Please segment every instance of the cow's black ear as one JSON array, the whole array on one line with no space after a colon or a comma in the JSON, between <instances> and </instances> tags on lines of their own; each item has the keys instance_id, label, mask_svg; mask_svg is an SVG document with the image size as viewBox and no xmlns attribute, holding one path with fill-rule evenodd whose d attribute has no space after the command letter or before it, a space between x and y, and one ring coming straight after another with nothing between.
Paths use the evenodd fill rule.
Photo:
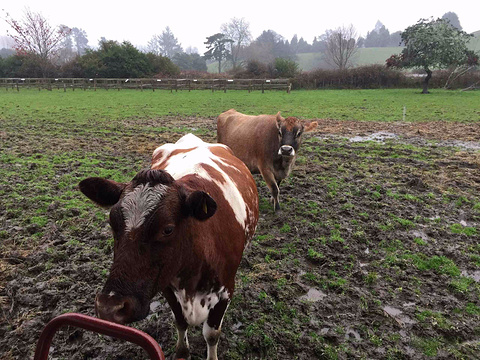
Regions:
<instances>
[{"instance_id":1,"label":"cow's black ear","mask_svg":"<svg viewBox=\"0 0 480 360\"><path fill-rule=\"evenodd\" d=\"M217 205L214 199L204 191L195 191L190 193L185 200L185 204L184 204L187 214L196 218L203 221L209 218L215 214L217 207Z\"/></svg>"},{"instance_id":2,"label":"cow's black ear","mask_svg":"<svg viewBox=\"0 0 480 360\"><path fill-rule=\"evenodd\" d=\"M110 180L102 178L96 177L92 177L83 180L79 183L79 187L81 192L90 199L99 205L103 207L110 207L114 205L118 202L123 191L127 184L117 182Z\"/></svg>"}]
</instances>

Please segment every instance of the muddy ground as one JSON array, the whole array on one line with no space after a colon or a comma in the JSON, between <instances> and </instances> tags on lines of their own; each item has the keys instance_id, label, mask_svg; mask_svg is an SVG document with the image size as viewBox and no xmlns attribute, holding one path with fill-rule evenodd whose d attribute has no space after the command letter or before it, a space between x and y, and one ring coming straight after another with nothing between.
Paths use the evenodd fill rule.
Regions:
<instances>
[{"instance_id":1,"label":"muddy ground","mask_svg":"<svg viewBox=\"0 0 480 360\"><path fill-rule=\"evenodd\" d=\"M225 359L352 359L480 358L480 128L479 124L425 123L362 123L319 119L318 131L306 137L293 173L280 189L281 213L273 213L266 186L260 177L256 177L260 195L261 215L255 239L244 255L236 280L236 291L223 323L223 332L219 345L219 357ZM101 175L120 181L148 165L151 151L162 143L175 141L185 132L192 131L205 140L215 140L215 119L132 119L104 130L94 123L78 128L68 125L53 129L41 122L24 128L8 122L0 134L2 149L0 196L0 302L1 306L0 359L31 359L41 328L54 317L67 311L94 315L93 299L105 281L112 258L112 242L105 211L95 207L79 194L76 185L83 177ZM51 351L51 359L142 359L147 357L141 349L121 341L67 327L56 335ZM133 325L155 337L168 356L173 353L176 335L169 308L160 296L152 301L150 317ZM200 329L192 329L189 337L193 359L204 358L207 350Z\"/></svg>"}]
</instances>

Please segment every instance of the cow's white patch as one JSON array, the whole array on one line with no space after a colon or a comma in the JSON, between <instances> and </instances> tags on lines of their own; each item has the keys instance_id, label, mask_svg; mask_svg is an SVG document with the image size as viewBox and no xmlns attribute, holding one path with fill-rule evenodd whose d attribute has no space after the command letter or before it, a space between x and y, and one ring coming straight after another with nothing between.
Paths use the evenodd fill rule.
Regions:
<instances>
[{"instance_id":1,"label":"cow's white patch","mask_svg":"<svg viewBox=\"0 0 480 360\"><path fill-rule=\"evenodd\" d=\"M209 148L221 146L228 149L227 145L219 144L209 144L204 142L193 134L187 134L180 139L174 144L165 144L155 150L154 156L161 151L162 157L155 162L151 167L154 168L165 161L167 161L164 169L176 180L188 175L193 174L213 182L219 187L228 203L231 207L239 224L244 228L247 220L247 207L239 190L233 181L217 163L234 168L234 166L230 164L223 159L214 155ZM221 180L211 178L210 174L206 171L202 165L208 165L217 171L221 178ZM185 153L181 153L174 156L170 156L172 151L182 149L193 149Z\"/></svg>"},{"instance_id":2,"label":"cow's white patch","mask_svg":"<svg viewBox=\"0 0 480 360\"><path fill-rule=\"evenodd\" d=\"M292 147L291 146L292 152L287 156L293 156L291 157L295 156L295 149ZM282 147L280 147L278 153L278 155L282 155Z\"/></svg>"},{"instance_id":3,"label":"cow's white patch","mask_svg":"<svg viewBox=\"0 0 480 360\"><path fill-rule=\"evenodd\" d=\"M223 287L217 292L201 293L197 293L192 297L187 297L185 289L174 289L174 293L178 301L182 308L183 315L189 325L198 325L204 322L208 317L209 312L220 300L225 299L225 300L229 299L228 290Z\"/></svg>"},{"instance_id":4,"label":"cow's white patch","mask_svg":"<svg viewBox=\"0 0 480 360\"><path fill-rule=\"evenodd\" d=\"M113 291L112 291L107 295L110 297L112 297L116 295L117 294Z\"/></svg>"},{"instance_id":5,"label":"cow's white patch","mask_svg":"<svg viewBox=\"0 0 480 360\"><path fill-rule=\"evenodd\" d=\"M125 196L122 202L122 211L125 221L127 232L142 225L149 214L153 211L165 194L168 186L162 184L158 184L152 187L147 184L141 184Z\"/></svg>"}]
</instances>

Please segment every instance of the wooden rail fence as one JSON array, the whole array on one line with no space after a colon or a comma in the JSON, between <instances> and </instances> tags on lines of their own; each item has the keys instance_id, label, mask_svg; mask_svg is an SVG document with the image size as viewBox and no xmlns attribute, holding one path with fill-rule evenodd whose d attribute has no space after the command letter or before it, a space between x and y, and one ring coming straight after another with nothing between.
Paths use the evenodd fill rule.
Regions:
<instances>
[{"instance_id":1,"label":"wooden rail fence","mask_svg":"<svg viewBox=\"0 0 480 360\"><path fill-rule=\"evenodd\" d=\"M95 91L99 89L111 90L136 89L141 91L146 90L170 90L171 92L181 90L208 90L215 91L240 90L256 91L277 90L291 91L291 82L287 79L151 79L147 78L137 79L128 79L94 78L87 79L81 78L0 78L0 87L4 87L6 91L13 90L18 92L22 88L34 88L50 90L54 89L66 91L69 89L91 90Z\"/></svg>"}]
</instances>

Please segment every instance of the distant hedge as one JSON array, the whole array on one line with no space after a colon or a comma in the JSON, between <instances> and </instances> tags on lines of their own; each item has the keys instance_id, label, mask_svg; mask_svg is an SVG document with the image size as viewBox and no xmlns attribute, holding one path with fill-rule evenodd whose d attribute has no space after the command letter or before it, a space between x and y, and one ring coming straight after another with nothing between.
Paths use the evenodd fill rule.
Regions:
<instances>
[{"instance_id":1,"label":"distant hedge","mask_svg":"<svg viewBox=\"0 0 480 360\"><path fill-rule=\"evenodd\" d=\"M309 72L304 72L291 79L293 89L363 89L386 88L413 88L422 86L423 78L422 74L407 74L399 70L391 69L381 65L370 65L343 70L330 70L320 69ZM450 85L451 89L466 88L474 84L480 85L480 70L472 70L454 80ZM443 88L451 72L444 70L434 71L430 84L434 88Z\"/></svg>"}]
</instances>

